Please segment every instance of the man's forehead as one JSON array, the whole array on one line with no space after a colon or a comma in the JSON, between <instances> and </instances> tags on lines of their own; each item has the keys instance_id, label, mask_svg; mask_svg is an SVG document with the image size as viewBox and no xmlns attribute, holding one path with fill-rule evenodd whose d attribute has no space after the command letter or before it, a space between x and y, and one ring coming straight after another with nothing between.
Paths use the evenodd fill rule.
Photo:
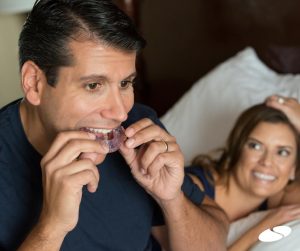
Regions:
<instances>
[{"instance_id":1,"label":"man's forehead","mask_svg":"<svg viewBox=\"0 0 300 251\"><path fill-rule=\"evenodd\" d=\"M77 58L81 58L88 55L91 56L97 56L108 57L112 56L123 57L130 57L135 59L137 52L135 51L129 51L120 49L112 46L105 42L94 39L89 39L91 40L71 40L69 43L70 52L75 59Z\"/></svg>"},{"instance_id":2,"label":"man's forehead","mask_svg":"<svg viewBox=\"0 0 300 251\"><path fill-rule=\"evenodd\" d=\"M125 52L114 48L98 41L91 40L93 41L74 41L70 42L70 52L72 56L72 63L66 67L62 67L61 76L66 74L75 81L80 80L83 78L91 79L95 79L94 75L95 76L107 79L109 81L113 81L113 79L124 79L136 74L135 59L136 61L136 52Z\"/></svg>"}]
</instances>

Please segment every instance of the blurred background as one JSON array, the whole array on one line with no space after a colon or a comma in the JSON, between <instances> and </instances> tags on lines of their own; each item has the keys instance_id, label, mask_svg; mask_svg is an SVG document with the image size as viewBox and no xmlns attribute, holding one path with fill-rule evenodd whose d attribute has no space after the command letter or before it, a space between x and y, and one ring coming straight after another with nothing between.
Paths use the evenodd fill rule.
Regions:
<instances>
[{"instance_id":1,"label":"blurred background","mask_svg":"<svg viewBox=\"0 0 300 251\"><path fill-rule=\"evenodd\" d=\"M24 22L27 13L31 8L33 6L34 0L0 0L0 107L22 95L20 85L20 81L18 61L18 50L17 46L19 33Z\"/></svg>"},{"instance_id":2,"label":"blurred background","mask_svg":"<svg viewBox=\"0 0 300 251\"><path fill-rule=\"evenodd\" d=\"M162 116L195 82L218 64L222 62L247 46L251 46L255 48L258 54L266 63L272 69L286 73L300 73L299 50L300 33L299 29L300 19L300 0L294 0L208 0L119 0L113 0L130 15L147 41L147 46L138 61L138 68L140 77L136 92L136 99L153 107ZM17 43L19 32L29 10L35 1L28 0L0 0L0 107L21 95L17 53ZM282 60L286 68L282 70Z\"/></svg>"}]
</instances>

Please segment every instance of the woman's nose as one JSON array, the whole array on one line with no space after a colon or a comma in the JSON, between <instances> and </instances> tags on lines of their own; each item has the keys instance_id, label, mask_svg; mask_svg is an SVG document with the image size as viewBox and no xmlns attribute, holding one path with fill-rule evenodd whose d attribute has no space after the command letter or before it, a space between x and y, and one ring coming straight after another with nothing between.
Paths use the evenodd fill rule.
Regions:
<instances>
[{"instance_id":1,"label":"woman's nose","mask_svg":"<svg viewBox=\"0 0 300 251\"><path fill-rule=\"evenodd\" d=\"M264 151L264 153L262 155L260 159L260 163L265 166L270 166L272 163L272 158L273 160L272 154L268 151Z\"/></svg>"}]
</instances>

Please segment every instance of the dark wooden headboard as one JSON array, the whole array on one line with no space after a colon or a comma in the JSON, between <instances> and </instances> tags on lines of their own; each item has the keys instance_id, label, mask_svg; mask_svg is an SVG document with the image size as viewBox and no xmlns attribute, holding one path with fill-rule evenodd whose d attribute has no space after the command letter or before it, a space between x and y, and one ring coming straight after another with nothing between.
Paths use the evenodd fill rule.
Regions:
<instances>
[{"instance_id":1,"label":"dark wooden headboard","mask_svg":"<svg viewBox=\"0 0 300 251\"><path fill-rule=\"evenodd\" d=\"M131 17L134 21L134 22L138 24L139 17L139 13L140 9L139 10L139 5L141 1L137 0L113 0L113 2L117 4L119 7L120 8Z\"/></svg>"},{"instance_id":2,"label":"dark wooden headboard","mask_svg":"<svg viewBox=\"0 0 300 251\"><path fill-rule=\"evenodd\" d=\"M300 73L300 0L294 0L193 0L118 0L119 4L132 16L146 39L148 44L142 56L142 81L138 89L139 100L153 107L161 115L174 104L193 83L217 65L230 57L247 46L254 47L258 55L264 63L274 70L281 73Z\"/></svg>"}]
</instances>

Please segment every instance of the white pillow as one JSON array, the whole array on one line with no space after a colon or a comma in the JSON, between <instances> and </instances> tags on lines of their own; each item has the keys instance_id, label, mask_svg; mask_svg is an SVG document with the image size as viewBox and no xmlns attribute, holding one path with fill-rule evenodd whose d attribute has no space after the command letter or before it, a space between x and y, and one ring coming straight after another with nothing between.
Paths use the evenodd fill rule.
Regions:
<instances>
[{"instance_id":1,"label":"white pillow","mask_svg":"<svg viewBox=\"0 0 300 251\"><path fill-rule=\"evenodd\" d=\"M287 236L282 238L282 239L272 242L265 242L257 241L255 245L251 248L250 247L250 251L274 251L278 250L291 251L295 251L300 250L300 238L299 240L300 232L300 220L294 220L283 225L290 227L291 231L291 233Z\"/></svg>"},{"instance_id":2,"label":"white pillow","mask_svg":"<svg viewBox=\"0 0 300 251\"><path fill-rule=\"evenodd\" d=\"M300 233L300 220L294 220L282 225L291 227L291 232L288 236L276 241L272 242L262 242L257 239L257 242L249 249L252 251L269 251L280 250L291 251L300 250L300 241L298 237ZM238 239L246 232L252 227L261 221L270 211L266 210L267 211L260 211L251 213L249 216L240 219L230 224L229 233L227 237L227 248Z\"/></svg>"},{"instance_id":3,"label":"white pillow","mask_svg":"<svg viewBox=\"0 0 300 251\"><path fill-rule=\"evenodd\" d=\"M213 70L194 84L171 109L164 114L161 119L164 124L171 134L175 136L185 156L185 164L190 164L191 160L199 153L206 153L216 148L223 146L232 127L239 114L245 109L255 104L263 102L265 98L273 94L279 94L285 96L290 96L299 99L300 95L300 75L282 74L278 74L270 69L261 62L252 48L248 47L223 63L218 66Z\"/></svg>"},{"instance_id":4,"label":"white pillow","mask_svg":"<svg viewBox=\"0 0 300 251\"><path fill-rule=\"evenodd\" d=\"M231 245L236 241L245 233L251 228L260 222L269 212L269 210L263 210L265 211L260 211L254 212L247 216L230 223L229 231L227 237L227 248Z\"/></svg>"}]
</instances>

